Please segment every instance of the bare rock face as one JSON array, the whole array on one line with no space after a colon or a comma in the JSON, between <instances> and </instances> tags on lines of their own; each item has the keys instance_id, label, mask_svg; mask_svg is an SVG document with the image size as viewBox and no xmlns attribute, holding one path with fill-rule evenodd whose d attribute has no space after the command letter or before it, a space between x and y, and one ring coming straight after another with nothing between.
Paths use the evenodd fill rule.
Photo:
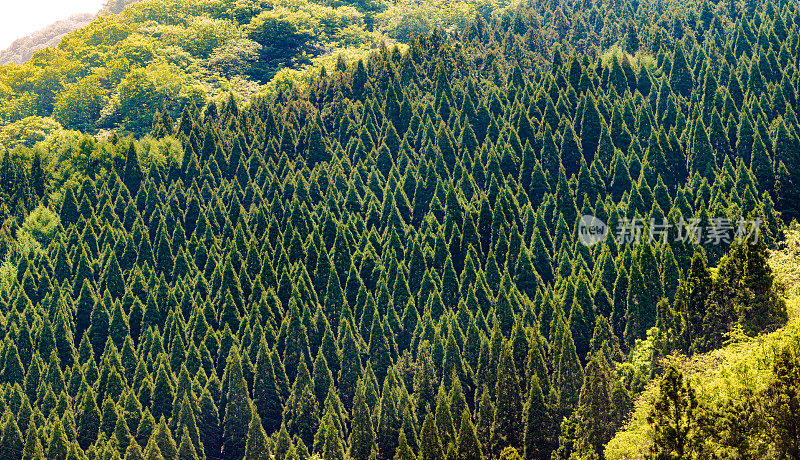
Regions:
<instances>
[{"instance_id":1,"label":"bare rock face","mask_svg":"<svg viewBox=\"0 0 800 460\"><path fill-rule=\"evenodd\" d=\"M4 65L12 63L21 64L30 59L35 51L45 48L57 45L66 34L83 27L87 25L94 19L95 15L86 13L72 15L66 19L58 21L48 26L25 37L17 39L6 49L0 52L0 65Z\"/></svg>"}]
</instances>

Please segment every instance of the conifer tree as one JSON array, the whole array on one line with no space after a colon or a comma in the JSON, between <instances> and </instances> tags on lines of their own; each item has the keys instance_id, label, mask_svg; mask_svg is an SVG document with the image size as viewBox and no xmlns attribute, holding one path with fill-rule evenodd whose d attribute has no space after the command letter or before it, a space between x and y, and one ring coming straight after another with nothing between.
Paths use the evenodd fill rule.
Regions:
<instances>
[{"instance_id":1,"label":"conifer tree","mask_svg":"<svg viewBox=\"0 0 800 460\"><path fill-rule=\"evenodd\" d=\"M675 457L679 458L699 454L701 445L700 432L697 422L698 403L694 391L688 381L684 382L684 377L674 366L670 366L665 373L659 384L659 393L647 419L654 431L653 443L648 456L654 458Z\"/></svg>"},{"instance_id":2,"label":"conifer tree","mask_svg":"<svg viewBox=\"0 0 800 460\"><path fill-rule=\"evenodd\" d=\"M782 324L787 320L786 306L784 300L778 296L773 287L774 278L771 267L767 262L767 255L766 244L763 238L758 238L755 242L749 241L744 243L746 248L745 252L746 258L743 283L747 291L742 293L746 299L742 304L744 309L740 313L743 328L746 334L755 334L763 331L769 327Z\"/></svg>"},{"instance_id":3,"label":"conifer tree","mask_svg":"<svg viewBox=\"0 0 800 460\"><path fill-rule=\"evenodd\" d=\"M420 458L423 460L443 460L446 458L435 422L433 414L428 412L423 423L420 435Z\"/></svg>"},{"instance_id":4,"label":"conifer tree","mask_svg":"<svg viewBox=\"0 0 800 460\"><path fill-rule=\"evenodd\" d=\"M693 129L693 150L690 159L690 172L699 174L711 180L713 177L713 169L716 163L716 157L708 136L704 123L699 117L695 122Z\"/></svg>"},{"instance_id":5,"label":"conifer tree","mask_svg":"<svg viewBox=\"0 0 800 460\"><path fill-rule=\"evenodd\" d=\"M680 41L675 47L671 62L671 69L669 79L670 86L676 93L688 98L692 91L693 87L693 80L691 71L687 62L683 45Z\"/></svg>"},{"instance_id":6,"label":"conifer tree","mask_svg":"<svg viewBox=\"0 0 800 460\"><path fill-rule=\"evenodd\" d=\"M377 448L379 458L386 460L394 457L397 446L398 438L398 430L401 424L391 391L388 385L384 383L383 393L381 397L378 419L375 436L375 444Z\"/></svg>"},{"instance_id":7,"label":"conifer tree","mask_svg":"<svg viewBox=\"0 0 800 460\"><path fill-rule=\"evenodd\" d=\"M461 417L459 434L457 442L456 458L460 460L480 460L483 456L482 449L468 411L464 410Z\"/></svg>"},{"instance_id":8,"label":"conifer tree","mask_svg":"<svg viewBox=\"0 0 800 460\"><path fill-rule=\"evenodd\" d=\"M130 193L131 196L135 196L138 192L141 182L143 178L143 174L134 142L130 142L129 146L126 153L124 170L123 173L123 180Z\"/></svg>"},{"instance_id":9,"label":"conifer tree","mask_svg":"<svg viewBox=\"0 0 800 460\"><path fill-rule=\"evenodd\" d=\"M355 396L353 403L351 430L349 440L350 449L349 454L354 460L367 460L370 456L370 451L375 439L369 408L366 403L363 381L359 381ZM400 436L403 437L402 430Z\"/></svg>"},{"instance_id":10,"label":"conifer tree","mask_svg":"<svg viewBox=\"0 0 800 460\"><path fill-rule=\"evenodd\" d=\"M492 431L494 450L499 451L506 447L522 447L524 434L522 417L523 413L522 397L517 372L514 364L513 355L510 345L505 344L499 358L497 371L496 404Z\"/></svg>"},{"instance_id":11,"label":"conifer tree","mask_svg":"<svg viewBox=\"0 0 800 460\"><path fill-rule=\"evenodd\" d=\"M266 342L263 337L259 344L254 375L253 392L253 401L259 416L259 422L267 433L271 433L279 429L281 422L283 405L278 387L275 379L275 375L269 351Z\"/></svg>"},{"instance_id":12,"label":"conifer tree","mask_svg":"<svg viewBox=\"0 0 800 460\"><path fill-rule=\"evenodd\" d=\"M222 447L222 454L228 458L237 459L243 458L246 448L247 434L252 416L251 409L251 403L248 392L248 386L243 377L241 359L238 350L235 346L230 351L225 372L227 377L228 387L226 398L225 413L223 425L224 429L224 443Z\"/></svg>"},{"instance_id":13,"label":"conifer tree","mask_svg":"<svg viewBox=\"0 0 800 460\"><path fill-rule=\"evenodd\" d=\"M56 418L55 422L53 425L52 432L49 443L48 449L46 453L46 458L51 459L67 459L69 449L68 445L68 441L65 435L63 426L60 419ZM80 443L80 438L78 438L78 442Z\"/></svg>"},{"instance_id":14,"label":"conifer tree","mask_svg":"<svg viewBox=\"0 0 800 460\"><path fill-rule=\"evenodd\" d=\"M583 155L587 162L591 162L596 154L601 134L601 120L593 94L590 92L586 98L581 121L581 143Z\"/></svg>"},{"instance_id":15,"label":"conifer tree","mask_svg":"<svg viewBox=\"0 0 800 460\"><path fill-rule=\"evenodd\" d=\"M102 416L95 400L95 393L90 389L84 395L78 420L81 420L77 427L77 435L78 443L84 451L96 440L100 430L100 420Z\"/></svg>"},{"instance_id":16,"label":"conifer tree","mask_svg":"<svg viewBox=\"0 0 800 460\"><path fill-rule=\"evenodd\" d=\"M695 253L691 261L691 265L684 278L680 283L675 298L674 309L685 317L683 330L681 334L681 341L685 351L696 350L702 347L702 322L707 310L711 288L711 277L701 254Z\"/></svg>"},{"instance_id":17,"label":"conifer tree","mask_svg":"<svg viewBox=\"0 0 800 460\"><path fill-rule=\"evenodd\" d=\"M344 326L342 356L342 364L337 381L342 400L346 408L351 408L354 397L356 393L358 381L362 371L359 347L354 337L349 323L345 321Z\"/></svg>"},{"instance_id":18,"label":"conifer tree","mask_svg":"<svg viewBox=\"0 0 800 460\"><path fill-rule=\"evenodd\" d=\"M66 227L77 222L78 218L78 206L74 192L71 187L67 187L65 191L59 215L62 225Z\"/></svg>"},{"instance_id":19,"label":"conifer tree","mask_svg":"<svg viewBox=\"0 0 800 460\"><path fill-rule=\"evenodd\" d=\"M584 372L578 357L572 335L568 327L564 326L563 319L560 319L558 327L563 330L561 337L561 345L558 350L556 355L558 359L556 363L554 382L555 389L558 394L558 399L559 409L562 417L569 413L577 407L579 398L579 393L584 377Z\"/></svg>"},{"instance_id":20,"label":"conifer tree","mask_svg":"<svg viewBox=\"0 0 800 460\"><path fill-rule=\"evenodd\" d=\"M22 434L13 416L8 418L3 431L2 439L0 439L0 455L5 458L18 460L22 458L23 448L23 443Z\"/></svg>"},{"instance_id":21,"label":"conifer tree","mask_svg":"<svg viewBox=\"0 0 800 460\"><path fill-rule=\"evenodd\" d=\"M327 460L345 460L345 453L343 444L339 430L329 415L325 423L325 428L323 452L323 458Z\"/></svg>"},{"instance_id":22,"label":"conifer tree","mask_svg":"<svg viewBox=\"0 0 800 460\"><path fill-rule=\"evenodd\" d=\"M254 410L252 413L247 435L246 440L246 446L244 456L245 460L269 460L271 457L267 441L267 435L262 426L258 413Z\"/></svg>"},{"instance_id":23,"label":"conifer tree","mask_svg":"<svg viewBox=\"0 0 800 460\"><path fill-rule=\"evenodd\" d=\"M409 445L404 431L401 431L399 435L398 446L395 455L394 460L414 460L417 458L412 450Z\"/></svg>"},{"instance_id":24,"label":"conifer tree","mask_svg":"<svg viewBox=\"0 0 800 460\"><path fill-rule=\"evenodd\" d=\"M529 390L525 405L524 414L525 423L524 440L524 451L526 459L549 459L552 448L552 439L549 437L552 429L552 420L550 411L545 402L544 395L540 386L538 377L534 374L531 378L529 385Z\"/></svg>"},{"instance_id":25,"label":"conifer tree","mask_svg":"<svg viewBox=\"0 0 800 460\"><path fill-rule=\"evenodd\" d=\"M575 433L578 439L574 449L582 455L600 455L606 445L611 439L616 429L613 423L608 423L613 420L612 413L613 406L611 398L609 381L611 378L609 366L602 355L594 355L589 361L585 369L584 381L580 394L578 407L573 415L576 424Z\"/></svg>"},{"instance_id":26,"label":"conifer tree","mask_svg":"<svg viewBox=\"0 0 800 460\"><path fill-rule=\"evenodd\" d=\"M369 349L370 362L377 378L379 383L383 382L383 379L386 375L387 370L391 365L391 357L388 340L380 318L377 314L373 320L370 336Z\"/></svg>"}]
</instances>

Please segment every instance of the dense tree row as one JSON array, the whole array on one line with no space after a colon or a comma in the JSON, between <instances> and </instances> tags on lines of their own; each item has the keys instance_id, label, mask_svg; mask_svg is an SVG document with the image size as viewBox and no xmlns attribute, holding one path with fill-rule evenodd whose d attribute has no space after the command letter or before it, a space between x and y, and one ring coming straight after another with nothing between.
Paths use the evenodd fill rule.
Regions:
<instances>
[{"instance_id":1,"label":"dense tree row","mask_svg":"<svg viewBox=\"0 0 800 460\"><path fill-rule=\"evenodd\" d=\"M787 310L773 288L765 250L779 235L783 218L797 216L799 187L796 59L800 10L770 2L756 15L737 19L735 40L724 42L718 29L704 29L709 39L677 41L673 52L659 47L654 58L617 53L589 56L572 39L544 54L525 40L531 29L477 18L460 39L437 32L414 41L408 52L383 47L364 62L323 73L305 92L279 92L276 97L185 106L177 120L164 110L152 125L151 138L180 143L180 153L156 158L151 140L85 138L63 148L84 154L69 178L41 166L42 149L4 151L0 188L6 218L0 240L0 318L3 425L0 449L8 458L247 458L304 459L316 454L327 459L563 458L598 455L629 412L632 397L656 369L640 360L644 343L654 350L644 361L674 350L693 352L719 347L734 327L752 335L784 323ZM647 241L651 219L675 224L695 218L706 229L718 218L761 220L759 244L725 241L684 241L674 225L664 241ZM642 218L644 239L637 245L609 238L589 248L578 242L577 223L582 215L596 215L615 232L625 219ZM636 26L618 37L636 43Z\"/></svg>"}]
</instances>

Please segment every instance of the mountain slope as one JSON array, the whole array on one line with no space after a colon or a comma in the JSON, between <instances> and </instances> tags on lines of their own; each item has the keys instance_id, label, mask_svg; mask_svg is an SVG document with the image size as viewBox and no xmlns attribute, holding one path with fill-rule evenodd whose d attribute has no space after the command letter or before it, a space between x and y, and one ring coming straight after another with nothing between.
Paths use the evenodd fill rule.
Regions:
<instances>
[{"instance_id":1,"label":"mountain slope","mask_svg":"<svg viewBox=\"0 0 800 460\"><path fill-rule=\"evenodd\" d=\"M774 367L776 359L784 349L789 348L796 352L800 337L800 298L798 269L800 265L800 233L794 226L782 248L772 253L771 263L776 273L776 281L784 286L788 294L787 307L789 322L779 330L752 338L738 336L736 342L719 349L690 357L672 355L663 359L660 367L676 366L691 383L703 410L711 413L727 402L741 399L743 392L761 393L774 379ZM636 399L630 421L623 427L607 445L605 451L608 460L643 459L652 445L653 430L646 420L659 390L659 379L654 379ZM728 445L727 449L710 439L706 441L708 448L721 452L733 450Z\"/></svg>"}]
</instances>

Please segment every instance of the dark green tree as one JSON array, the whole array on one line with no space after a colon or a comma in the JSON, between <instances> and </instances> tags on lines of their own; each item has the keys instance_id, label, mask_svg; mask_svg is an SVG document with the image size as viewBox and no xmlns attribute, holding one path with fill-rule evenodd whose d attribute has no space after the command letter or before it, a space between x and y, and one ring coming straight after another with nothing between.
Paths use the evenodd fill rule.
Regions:
<instances>
[{"instance_id":1,"label":"dark green tree","mask_svg":"<svg viewBox=\"0 0 800 460\"><path fill-rule=\"evenodd\" d=\"M230 351L225 371L228 385L223 426L224 427L222 453L226 458L237 459L243 458L246 448L247 434L252 416L251 409L251 402L248 391L248 387L242 371L242 361L237 348L233 347Z\"/></svg>"}]
</instances>

